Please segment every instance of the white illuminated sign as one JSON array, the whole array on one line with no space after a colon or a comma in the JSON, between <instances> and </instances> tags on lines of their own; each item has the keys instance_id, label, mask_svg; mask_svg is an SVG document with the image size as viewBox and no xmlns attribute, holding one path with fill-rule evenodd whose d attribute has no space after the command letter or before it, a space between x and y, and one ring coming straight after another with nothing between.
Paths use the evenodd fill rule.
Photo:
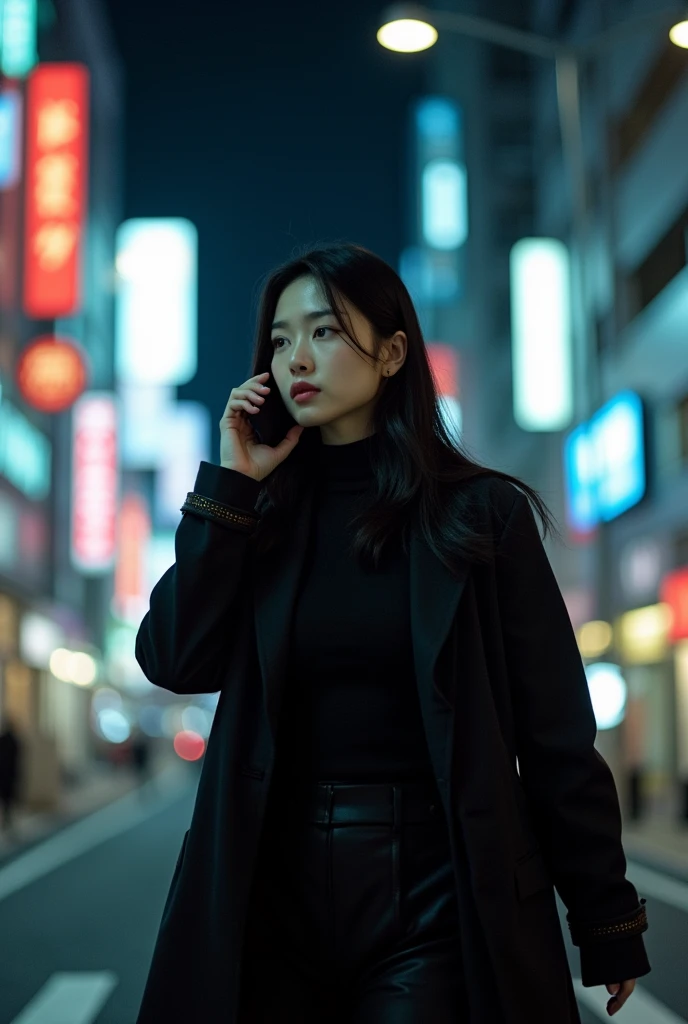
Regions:
<instances>
[{"instance_id":1,"label":"white illuminated sign","mask_svg":"<svg viewBox=\"0 0 688 1024\"><path fill-rule=\"evenodd\" d=\"M117 409L115 396L108 392L89 392L79 398L72 409L72 442L73 448L71 534L71 559L74 566L83 574L101 574L113 568L115 559L117 540L117 516L118 500Z\"/></svg>"},{"instance_id":2,"label":"white illuminated sign","mask_svg":"<svg viewBox=\"0 0 688 1024\"><path fill-rule=\"evenodd\" d=\"M422 180L422 213L423 235L426 244L432 248L443 250L453 250L463 245L468 236L468 215L466 167L461 163L453 159L438 158L428 162L423 169Z\"/></svg>"},{"instance_id":3,"label":"white illuminated sign","mask_svg":"<svg viewBox=\"0 0 688 1024\"><path fill-rule=\"evenodd\" d=\"M201 461L210 461L211 423L209 409L201 403L189 401L179 401L172 404L167 415L163 455L156 477L155 506L155 523L158 528L176 526L181 518L181 506L192 489Z\"/></svg>"},{"instance_id":4,"label":"white illuminated sign","mask_svg":"<svg viewBox=\"0 0 688 1024\"><path fill-rule=\"evenodd\" d=\"M0 0L0 70L7 78L18 78L26 76L37 62L37 0Z\"/></svg>"},{"instance_id":5,"label":"white illuminated sign","mask_svg":"<svg viewBox=\"0 0 688 1024\"><path fill-rule=\"evenodd\" d=\"M655 598L659 588L661 578L667 567L668 559L667 543L665 538L645 537L627 543L621 550L619 558L619 576L624 592L631 605Z\"/></svg>"},{"instance_id":6,"label":"white illuminated sign","mask_svg":"<svg viewBox=\"0 0 688 1024\"><path fill-rule=\"evenodd\" d=\"M625 712L627 692L627 685L619 667L612 663L597 662L586 666L586 672L591 700L598 729L603 730L614 728L623 720Z\"/></svg>"},{"instance_id":7,"label":"white illuminated sign","mask_svg":"<svg viewBox=\"0 0 688 1024\"><path fill-rule=\"evenodd\" d=\"M25 612L21 620L19 640L20 652L23 661L27 664L36 668L45 669L49 668L51 656L56 649L64 646L65 638L62 628L45 616L35 612Z\"/></svg>"},{"instance_id":8,"label":"white illuminated sign","mask_svg":"<svg viewBox=\"0 0 688 1024\"><path fill-rule=\"evenodd\" d=\"M167 430L167 418L176 403L173 387L160 385L121 385L119 392L121 404L120 455L122 468L126 470L157 470L166 460L165 438Z\"/></svg>"},{"instance_id":9,"label":"white illuminated sign","mask_svg":"<svg viewBox=\"0 0 688 1024\"><path fill-rule=\"evenodd\" d=\"M117 231L116 364L119 379L122 383L173 385L188 383L196 373L197 361L197 230L190 221L180 218L128 219Z\"/></svg>"},{"instance_id":10,"label":"white illuminated sign","mask_svg":"<svg viewBox=\"0 0 688 1024\"><path fill-rule=\"evenodd\" d=\"M569 256L566 246L560 240L543 238L525 238L514 244L510 256L514 417L518 426L527 431L554 431L566 428L571 422L573 414L573 394L571 332L571 310Z\"/></svg>"}]
</instances>

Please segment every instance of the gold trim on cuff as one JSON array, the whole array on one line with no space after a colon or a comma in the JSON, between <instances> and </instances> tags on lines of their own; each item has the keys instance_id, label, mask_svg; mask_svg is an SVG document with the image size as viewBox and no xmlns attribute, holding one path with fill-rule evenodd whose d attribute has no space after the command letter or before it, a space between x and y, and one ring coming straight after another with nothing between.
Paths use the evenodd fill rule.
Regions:
<instances>
[{"instance_id":1,"label":"gold trim on cuff","mask_svg":"<svg viewBox=\"0 0 688 1024\"><path fill-rule=\"evenodd\" d=\"M640 908L630 917L618 922L598 925L568 922L569 929L571 933L572 942L578 946L592 942L598 942L620 937L638 935L647 930L648 926L647 914L645 908L646 901L642 898Z\"/></svg>"},{"instance_id":2,"label":"gold trim on cuff","mask_svg":"<svg viewBox=\"0 0 688 1024\"><path fill-rule=\"evenodd\" d=\"M234 508L193 492L188 492L185 503L181 507L180 511L196 513L206 518L212 519L225 525L240 525L252 530L256 527L259 517Z\"/></svg>"}]
</instances>

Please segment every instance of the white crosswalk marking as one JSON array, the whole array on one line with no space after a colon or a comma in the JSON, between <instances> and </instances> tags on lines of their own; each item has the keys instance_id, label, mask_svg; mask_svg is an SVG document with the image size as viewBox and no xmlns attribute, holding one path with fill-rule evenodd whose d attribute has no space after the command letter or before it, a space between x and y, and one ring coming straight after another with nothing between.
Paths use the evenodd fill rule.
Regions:
<instances>
[{"instance_id":1,"label":"white crosswalk marking","mask_svg":"<svg viewBox=\"0 0 688 1024\"><path fill-rule=\"evenodd\" d=\"M110 971L98 972L60 972L53 974L44 986L10 1024L91 1024L96 1018L117 983L117 976Z\"/></svg>"},{"instance_id":2,"label":"white crosswalk marking","mask_svg":"<svg viewBox=\"0 0 688 1024\"><path fill-rule=\"evenodd\" d=\"M590 988L583 988L580 978L573 979L576 996L581 1006L591 1010L601 1019L606 1021L619 1019L620 1024L686 1024L686 1018L677 1015L638 984L633 992L618 1014L611 1019L606 1011L607 1002L611 997L605 986L597 986Z\"/></svg>"}]
</instances>

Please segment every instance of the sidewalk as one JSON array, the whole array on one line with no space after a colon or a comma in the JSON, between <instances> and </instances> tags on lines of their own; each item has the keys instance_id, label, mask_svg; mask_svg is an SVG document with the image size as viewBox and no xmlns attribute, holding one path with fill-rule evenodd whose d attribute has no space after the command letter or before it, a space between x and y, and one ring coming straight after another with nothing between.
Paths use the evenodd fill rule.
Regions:
<instances>
[{"instance_id":1,"label":"sidewalk","mask_svg":"<svg viewBox=\"0 0 688 1024\"><path fill-rule=\"evenodd\" d=\"M70 823L89 814L114 801L140 786L139 776L127 766L114 768L106 764L95 763L84 778L77 783L64 787L58 808L47 811L33 811L18 807L15 812L14 829L11 837L0 830L0 862L15 855L30 845ZM152 774L154 778L168 774L173 763L167 758L153 765Z\"/></svg>"}]
</instances>

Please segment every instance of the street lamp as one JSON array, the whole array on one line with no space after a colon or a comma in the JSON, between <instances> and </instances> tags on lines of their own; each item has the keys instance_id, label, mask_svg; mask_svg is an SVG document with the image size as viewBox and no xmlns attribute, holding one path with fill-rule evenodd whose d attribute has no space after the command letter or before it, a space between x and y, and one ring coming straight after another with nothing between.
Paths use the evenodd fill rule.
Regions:
<instances>
[{"instance_id":1,"label":"street lamp","mask_svg":"<svg viewBox=\"0 0 688 1024\"><path fill-rule=\"evenodd\" d=\"M581 418L589 414L600 400L598 376L590 339L585 264L589 207L580 108L580 66L585 59L597 57L624 39L640 31L665 26L674 45L688 48L688 11L686 7L642 14L614 26L579 44L573 44L470 15L450 11L432 10L413 3L399 3L384 9L377 35L378 42L387 49L407 53L428 49L438 41L440 31L467 36L555 62L559 119L564 158L569 170L573 195L572 222L577 288L578 342L575 347L579 369L578 378L581 385L578 401Z\"/></svg>"},{"instance_id":2,"label":"street lamp","mask_svg":"<svg viewBox=\"0 0 688 1024\"><path fill-rule=\"evenodd\" d=\"M381 45L398 52L416 52L427 49L437 41L439 29L480 39L542 57L556 57L563 52L575 52L582 56L597 52L644 27L665 23L669 31L669 37L676 46L688 48L688 10L680 11L676 9L645 13L602 32L580 45L566 43L528 31L513 28L475 16L446 11L432 10L413 3L399 3L386 8L383 12L377 38Z\"/></svg>"}]
</instances>

